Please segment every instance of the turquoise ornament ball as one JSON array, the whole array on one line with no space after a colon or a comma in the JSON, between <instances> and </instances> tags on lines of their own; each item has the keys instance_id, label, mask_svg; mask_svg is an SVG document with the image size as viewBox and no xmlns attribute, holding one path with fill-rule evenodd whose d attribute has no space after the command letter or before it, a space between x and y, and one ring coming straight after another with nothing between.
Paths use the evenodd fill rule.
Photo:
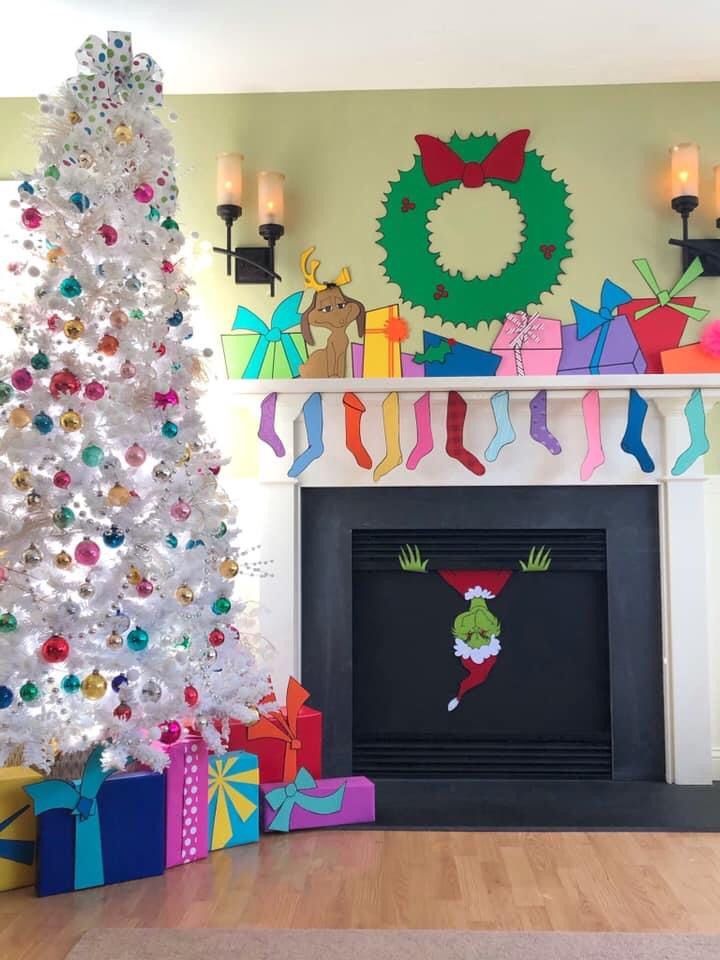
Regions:
<instances>
[{"instance_id":1,"label":"turquoise ornament ball","mask_svg":"<svg viewBox=\"0 0 720 960\"><path fill-rule=\"evenodd\" d=\"M81 682L80 678L73 674L71 674L64 677L61 682L61 687L64 692L68 694L73 694L78 692L81 687Z\"/></svg>"},{"instance_id":2,"label":"turquoise ornament ball","mask_svg":"<svg viewBox=\"0 0 720 960\"><path fill-rule=\"evenodd\" d=\"M149 640L149 635L145 630L139 627L136 627L128 633L126 640L127 647L136 652L142 651L147 647Z\"/></svg>"},{"instance_id":3,"label":"turquoise ornament ball","mask_svg":"<svg viewBox=\"0 0 720 960\"><path fill-rule=\"evenodd\" d=\"M163 425L161 429L163 436L169 439L172 439L176 437L179 431L179 427L174 422L170 421L166 421Z\"/></svg>"},{"instance_id":4,"label":"turquoise ornament ball","mask_svg":"<svg viewBox=\"0 0 720 960\"><path fill-rule=\"evenodd\" d=\"M45 435L49 434L53 429L54 424L52 418L44 411L37 414L33 419L33 426L37 429L40 434Z\"/></svg>"},{"instance_id":5,"label":"turquoise ornament ball","mask_svg":"<svg viewBox=\"0 0 720 960\"><path fill-rule=\"evenodd\" d=\"M84 464L90 467L99 467L102 463L104 459L104 453L102 449L96 445L90 445L82 450L82 459Z\"/></svg>"},{"instance_id":6,"label":"turquoise ornament ball","mask_svg":"<svg viewBox=\"0 0 720 960\"><path fill-rule=\"evenodd\" d=\"M73 276L64 279L61 283L59 289L61 295L68 299L71 299L81 295L82 291L82 287L79 281Z\"/></svg>"},{"instance_id":7,"label":"turquoise ornament ball","mask_svg":"<svg viewBox=\"0 0 720 960\"><path fill-rule=\"evenodd\" d=\"M221 596L214 601L212 605L212 610L214 614L221 616L227 614L230 610L232 605L230 600L227 597Z\"/></svg>"}]
</instances>

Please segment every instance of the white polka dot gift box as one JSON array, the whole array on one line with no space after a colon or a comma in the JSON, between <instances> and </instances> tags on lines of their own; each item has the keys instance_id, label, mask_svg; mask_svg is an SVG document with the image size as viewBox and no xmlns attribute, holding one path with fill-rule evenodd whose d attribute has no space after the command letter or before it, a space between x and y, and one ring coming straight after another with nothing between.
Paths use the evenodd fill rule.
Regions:
<instances>
[{"instance_id":1,"label":"white polka dot gift box","mask_svg":"<svg viewBox=\"0 0 720 960\"><path fill-rule=\"evenodd\" d=\"M209 757L209 791L208 795L209 843L211 850L259 841L259 777L258 756L244 751L231 751L221 756L213 755Z\"/></svg>"},{"instance_id":2,"label":"white polka dot gift box","mask_svg":"<svg viewBox=\"0 0 720 960\"><path fill-rule=\"evenodd\" d=\"M166 868L205 858L208 854L208 752L204 741L198 738L188 738L163 747L171 760L165 772L166 790Z\"/></svg>"}]
</instances>

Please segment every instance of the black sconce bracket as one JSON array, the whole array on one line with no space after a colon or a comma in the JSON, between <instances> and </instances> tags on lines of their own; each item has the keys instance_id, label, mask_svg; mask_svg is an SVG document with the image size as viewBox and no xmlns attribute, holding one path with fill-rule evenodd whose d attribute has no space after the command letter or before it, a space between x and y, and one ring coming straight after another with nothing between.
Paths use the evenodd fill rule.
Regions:
<instances>
[{"instance_id":1,"label":"black sconce bracket","mask_svg":"<svg viewBox=\"0 0 720 960\"><path fill-rule=\"evenodd\" d=\"M275 270L275 247L277 240L284 235L284 226L277 224L264 224L259 227L259 234L266 242L268 246L256 246L232 247L232 226L242 213L242 209L238 206L226 204L217 206L217 213L226 225L227 244L225 248L213 247L214 252L224 254L227 259L227 275L231 276L231 260L234 259L234 279L236 284L269 284L271 297L275 296L275 282L283 279Z\"/></svg>"},{"instance_id":2,"label":"black sconce bracket","mask_svg":"<svg viewBox=\"0 0 720 960\"><path fill-rule=\"evenodd\" d=\"M692 239L688 236L689 231L688 226L689 216L698 205L698 198L694 196L681 196L672 199L672 208L682 217L682 239L669 239L669 243L680 247L682 252L682 267L684 272L695 257L699 258L703 267L703 276L716 277L720 276L720 238ZM720 219L715 223L720 229Z\"/></svg>"}]
</instances>

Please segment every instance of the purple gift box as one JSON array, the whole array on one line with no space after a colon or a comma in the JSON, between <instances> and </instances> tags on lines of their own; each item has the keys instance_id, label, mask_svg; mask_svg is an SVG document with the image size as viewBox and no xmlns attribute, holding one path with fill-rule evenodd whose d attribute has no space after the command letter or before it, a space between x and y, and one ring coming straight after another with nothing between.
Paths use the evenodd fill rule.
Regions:
<instances>
[{"instance_id":1,"label":"purple gift box","mask_svg":"<svg viewBox=\"0 0 720 960\"><path fill-rule=\"evenodd\" d=\"M285 832L293 830L334 827L357 823L370 823L375 821L375 788L373 783L363 776L315 780L303 767L293 783L260 784L263 831L268 832Z\"/></svg>"},{"instance_id":2,"label":"purple gift box","mask_svg":"<svg viewBox=\"0 0 720 960\"><path fill-rule=\"evenodd\" d=\"M605 334L603 325L582 339L577 338L577 324L562 325L562 352L558 371L558 375L589 374L595 361L594 354L600 335L607 336L597 366L597 374L641 374L645 372L647 364L626 316L617 316L609 323Z\"/></svg>"},{"instance_id":3,"label":"purple gift box","mask_svg":"<svg viewBox=\"0 0 720 960\"><path fill-rule=\"evenodd\" d=\"M412 377L425 377L425 372L424 366L414 361L414 354L406 353L401 352L401 375L403 378ZM364 345L360 343L351 343L351 352L352 376L356 378L363 378L363 367Z\"/></svg>"}]
</instances>

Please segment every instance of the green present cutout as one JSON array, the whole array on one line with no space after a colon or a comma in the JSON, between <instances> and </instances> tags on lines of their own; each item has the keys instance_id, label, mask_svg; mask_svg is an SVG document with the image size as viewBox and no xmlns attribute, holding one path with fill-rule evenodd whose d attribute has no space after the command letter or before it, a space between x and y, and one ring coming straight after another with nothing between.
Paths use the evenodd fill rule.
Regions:
<instances>
[{"instance_id":1,"label":"green present cutout","mask_svg":"<svg viewBox=\"0 0 720 960\"><path fill-rule=\"evenodd\" d=\"M251 359L262 338L257 334L226 334L221 336L228 379L291 379L299 375L293 371L282 342L269 343L257 373L248 370ZM289 338L305 363L307 359L307 348L301 333L294 333L284 335Z\"/></svg>"}]
</instances>

